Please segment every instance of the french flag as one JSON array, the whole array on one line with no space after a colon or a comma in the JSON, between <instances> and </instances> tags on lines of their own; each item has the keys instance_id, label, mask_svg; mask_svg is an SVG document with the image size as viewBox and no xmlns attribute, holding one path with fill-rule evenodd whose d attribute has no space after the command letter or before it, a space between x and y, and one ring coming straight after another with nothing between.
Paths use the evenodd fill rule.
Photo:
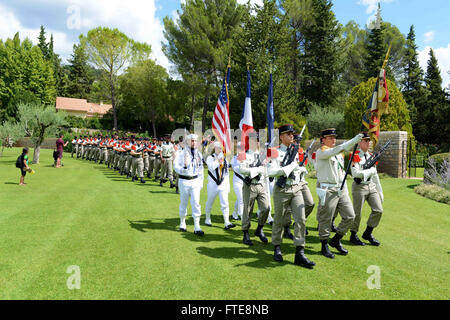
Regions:
<instances>
[{"instance_id":1,"label":"french flag","mask_svg":"<svg viewBox=\"0 0 450 320\"><path fill-rule=\"evenodd\" d=\"M252 131L253 131L253 122L252 118L251 99L251 86L250 73L251 72L247 71L247 89L245 101L244 108L242 112L241 119L239 125L239 127L242 133L241 138L242 136L241 143L243 145L245 145L245 150L249 150L249 145L248 138L246 138L248 133Z\"/></svg>"}]
</instances>

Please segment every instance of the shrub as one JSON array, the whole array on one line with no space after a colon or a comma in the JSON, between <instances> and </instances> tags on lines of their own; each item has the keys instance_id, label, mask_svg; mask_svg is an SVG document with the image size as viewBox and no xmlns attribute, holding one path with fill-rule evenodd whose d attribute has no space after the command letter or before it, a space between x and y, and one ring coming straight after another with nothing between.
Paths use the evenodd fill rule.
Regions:
<instances>
[{"instance_id":1,"label":"shrub","mask_svg":"<svg viewBox=\"0 0 450 320\"><path fill-rule=\"evenodd\" d=\"M442 153L433 155L427 160L425 164L424 177L424 183L429 184L434 184L443 188L450 190L450 153Z\"/></svg>"},{"instance_id":2,"label":"shrub","mask_svg":"<svg viewBox=\"0 0 450 320\"><path fill-rule=\"evenodd\" d=\"M424 184L422 184L415 187L414 190L416 193L432 200L450 205L450 191L436 185Z\"/></svg>"},{"instance_id":3,"label":"shrub","mask_svg":"<svg viewBox=\"0 0 450 320\"><path fill-rule=\"evenodd\" d=\"M344 113L338 110L326 108L323 108L316 106L311 107L307 116L307 125L310 137L320 137L321 130L329 128L335 128L337 131L338 137L343 138L345 129Z\"/></svg>"}]
</instances>

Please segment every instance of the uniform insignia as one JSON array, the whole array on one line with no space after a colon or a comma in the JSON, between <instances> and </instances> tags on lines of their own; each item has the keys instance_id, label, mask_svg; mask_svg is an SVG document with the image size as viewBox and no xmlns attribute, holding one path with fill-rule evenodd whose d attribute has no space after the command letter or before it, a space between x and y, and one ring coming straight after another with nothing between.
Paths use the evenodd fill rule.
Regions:
<instances>
[{"instance_id":1,"label":"uniform insignia","mask_svg":"<svg viewBox=\"0 0 450 320\"><path fill-rule=\"evenodd\" d=\"M359 153L358 149L355 153L354 157L353 158L353 163L359 163L361 160L360 155L359 157ZM350 151L349 158L350 159L352 155L352 154Z\"/></svg>"},{"instance_id":2,"label":"uniform insignia","mask_svg":"<svg viewBox=\"0 0 450 320\"><path fill-rule=\"evenodd\" d=\"M316 159L316 155L315 151L312 155L312 159L315 160Z\"/></svg>"},{"instance_id":3,"label":"uniform insignia","mask_svg":"<svg viewBox=\"0 0 450 320\"><path fill-rule=\"evenodd\" d=\"M329 147L324 145L321 147L321 151L324 151L331 148Z\"/></svg>"}]
</instances>

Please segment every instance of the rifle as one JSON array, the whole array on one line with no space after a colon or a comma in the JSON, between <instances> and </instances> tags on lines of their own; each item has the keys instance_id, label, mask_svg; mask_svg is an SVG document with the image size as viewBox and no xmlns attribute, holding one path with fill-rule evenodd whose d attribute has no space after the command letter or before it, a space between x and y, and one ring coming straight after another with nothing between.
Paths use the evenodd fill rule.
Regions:
<instances>
[{"instance_id":1,"label":"rifle","mask_svg":"<svg viewBox=\"0 0 450 320\"><path fill-rule=\"evenodd\" d=\"M261 158L261 153L258 158L258 161L254 162L254 163L249 165L250 168L258 167L262 165ZM251 180L253 180L248 176L246 176L243 181L249 186L251 184ZM259 173L254 179L258 179L259 181L261 173L260 175Z\"/></svg>"},{"instance_id":2,"label":"rifle","mask_svg":"<svg viewBox=\"0 0 450 320\"><path fill-rule=\"evenodd\" d=\"M391 143L390 139L385 145L383 145L379 151L374 153L366 162L363 166L363 169L369 169L374 166L379 159L386 150L390 143Z\"/></svg>"},{"instance_id":3,"label":"rifle","mask_svg":"<svg viewBox=\"0 0 450 320\"><path fill-rule=\"evenodd\" d=\"M305 154L304 158L300 164L299 165L300 167L303 166L308 157L308 155L315 141L315 140L314 138L312 142L305 152Z\"/></svg>"},{"instance_id":4,"label":"rifle","mask_svg":"<svg viewBox=\"0 0 450 320\"><path fill-rule=\"evenodd\" d=\"M379 151L374 153L365 163L362 167L363 170L365 170L369 169L375 165L382 155L384 153L391 142L390 140L384 145L383 145ZM361 178L354 178L354 181L358 184L360 184L362 180Z\"/></svg>"},{"instance_id":5,"label":"rifle","mask_svg":"<svg viewBox=\"0 0 450 320\"><path fill-rule=\"evenodd\" d=\"M292 143L288 148L284 157L281 163L281 167L284 167L291 164L294 161L299 149L299 144L296 143ZM287 179L289 177L283 176L282 176L277 179L276 185L280 187L281 188L285 188Z\"/></svg>"}]
</instances>

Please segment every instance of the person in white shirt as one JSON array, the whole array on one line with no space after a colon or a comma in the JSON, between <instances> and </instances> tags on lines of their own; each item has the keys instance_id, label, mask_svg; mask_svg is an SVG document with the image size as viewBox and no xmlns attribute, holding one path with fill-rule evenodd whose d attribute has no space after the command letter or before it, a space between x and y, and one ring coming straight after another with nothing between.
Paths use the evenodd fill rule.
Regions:
<instances>
[{"instance_id":1,"label":"person in white shirt","mask_svg":"<svg viewBox=\"0 0 450 320\"><path fill-rule=\"evenodd\" d=\"M358 237L357 233L359 229L361 218L361 213L364 202L367 201L372 210L367 222L367 228L361 237L375 246L379 246L380 242L372 236L372 232L379 224L383 211L382 204L384 200L383 192L377 170L375 165L370 168L364 169L363 166L372 155L368 152L369 147L370 138L367 132L363 132L364 136L360 143L359 148L355 153L352 164L351 171L353 178L352 190L353 206L355 214L355 218L350 228L351 233L350 242L357 245L365 245Z\"/></svg>"},{"instance_id":2,"label":"person in white shirt","mask_svg":"<svg viewBox=\"0 0 450 320\"><path fill-rule=\"evenodd\" d=\"M212 207L216 198L219 197L221 210L223 215L224 223L224 229L227 230L237 226L229 221L229 205L228 196L230 189L228 161L227 163L223 152L221 143L215 141L213 151L207 158L206 162L208 169L208 179L207 190L208 196L205 208L205 225L212 226L211 217L211 213Z\"/></svg>"},{"instance_id":3,"label":"person in white shirt","mask_svg":"<svg viewBox=\"0 0 450 320\"><path fill-rule=\"evenodd\" d=\"M182 150L180 150L176 153L174 163L174 168L178 176L178 183L180 195L180 204L179 208L180 222L179 230L183 232L187 232L186 225L187 206L190 198L191 201L192 213L194 221L194 234L201 236L205 235L200 226L201 209L200 200L200 192L203 186L203 158L200 151L197 148L198 135L194 134L187 135L187 146Z\"/></svg>"}]
</instances>

